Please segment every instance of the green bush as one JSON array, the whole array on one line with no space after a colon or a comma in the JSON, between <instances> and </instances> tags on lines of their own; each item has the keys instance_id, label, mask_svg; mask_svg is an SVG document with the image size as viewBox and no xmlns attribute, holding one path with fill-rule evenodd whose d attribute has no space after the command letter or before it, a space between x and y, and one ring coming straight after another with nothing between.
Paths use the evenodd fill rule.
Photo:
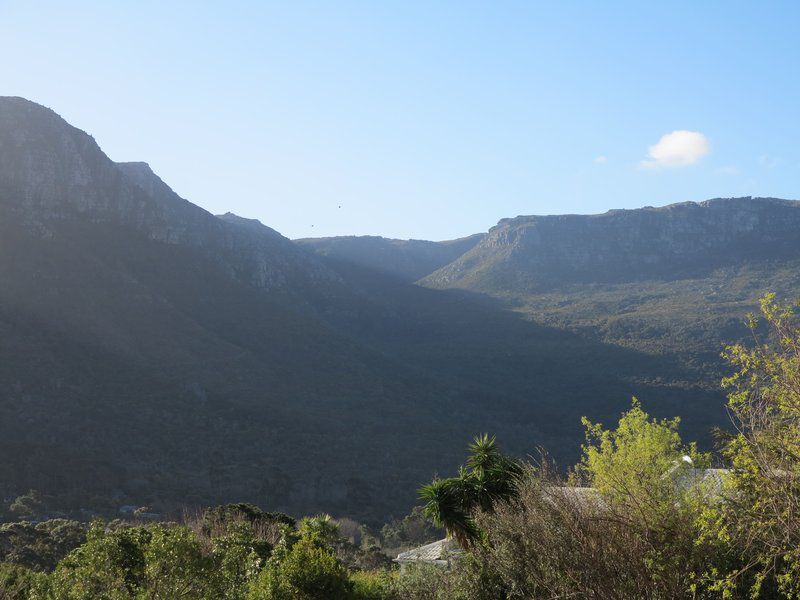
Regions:
<instances>
[{"instance_id":1,"label":"green bush","mask_svg":"<svg viewBox=\"0 0 800 600\"><path fill-rule=\"evenodd\" d=\"M221 598L218 572L211 557L205 552L193 532L184 527L157 525L146 527L123 527L109 531L99 521L90 528L86 543L69 554L48 578L39 583L32 595L33 600L127 600L141 597L150 600L204 600L208 598Z\"/></svg>"},{"instance_id":2,"label":"green bush","mask_svg":"<svg viewBox=\"0 0 800 600\"><path fill-rule=\"evenodd\" d=\"M353 600L392 600L396 598L395 593L397 578L397 572L386 570L378 571L358 571L351 574L351 581L353 585Z\"/></svg>"},{"instance_id":3,"label":"green bush","mask_svg":"<svg viewBox=\"0 0 800 600\"><path fill-rule=\"evenodd\" d=\"M61 559L85 541L88 527L82 523L61 519L55 519L37 523L19 522L0 524L0 562L12 563L38 571L52 571Z\"/></svg>"},{"instance_id":4,"label":"green bush","mask_svg":"<svg viewBox=\"0 0 800 600\"><path fill-rule=\"evenodd\" d=\"M253 600L345 600L351 597L352 586L346 569L337 559L333 551L320 545L313 538L305 537L295 542L285 551L278 550L252 586L247 598Z\"/></svg>"},{"instance_id":5,"label":"green bush","mask_svg":"<svg viewBox=\"0 0 800 600\"><path fill-rule=\"evenodd\" d=\"M37 573L19 565L0 563L0 600L27 600L34 588L42 579L47 578L43 574Z\"/></svg>"}]
</instances>

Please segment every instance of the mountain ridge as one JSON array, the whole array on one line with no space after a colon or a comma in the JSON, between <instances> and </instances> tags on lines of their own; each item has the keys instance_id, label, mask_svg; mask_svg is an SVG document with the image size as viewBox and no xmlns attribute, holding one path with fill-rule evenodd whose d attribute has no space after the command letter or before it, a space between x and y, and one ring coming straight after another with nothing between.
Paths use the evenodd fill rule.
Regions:
<instances>
[{"instance_id":1,"label":"mountain ridge","mask_svg":"<svg viewBox=\"0 0 800 600\"><path fill-rule=\"evenodd\" d=\"M93 138L83 131L70 125L53 111L19 98L3 98L0 107L0 181L3 186L0 193L21 201L4 205L28 215L28 220L46 228L45 221L84 218L132 227L154 240L170 244L185 244L206 249L234 272L234 265L246 264L244 271L240 268L238 275L266 288L291 288L287 280L300 275L336 282L337 276L307 253L301 252L286 238L267 228L255 233L220 219L179 196L143 162L115 163L105 156ZM66 156L67 163L58 163Z\"/></svg>"},{"instance_id":2,"label":"mountain ridge","mask_svg":"<svg viewBox=\"0 0 800 600\"><path fill-rule=\"evenodd\" d=\"M684 277L700 269L717 267L757 254L800 256L800 202L780 199L747 197L678 203L656 208L618 209L595 215L522 216L500 220L477 245L453 262L426 276L421 283L434 287L461 287L482 291L488 289L495 291L524 288L535 291L555 288L566 283L610 283L633 279Z\"/></svg>"},{"instance_id":3,"label":"mountain ridge","mask_svg":"<svg viewBox=\"0 0 800 600\"><path fill-rule=\"evenodd\" d=\"M475 252L488 238L482 234L450 243L376 243L391 250L383 265L317 254L255 220L228 214L215 216L181 198L144 163L113 163L91 137L49 111L26 101L0 99L0 365L0 451L11 459L0 463L0 495L11 496L35 488L73 507L108 508L108 502L147 504L164 510L242 500L296 513L328 512L376 521L405 513L416 500L414 490L422 482L459 464L461 447L478 431L493 431L511 453L522 455L542 444L564 465L573 461L583 414L597 421L614 417L636 394L656 416L686 416L689 437L708 442L708 429L724 421L722 396L705 364L688 362L674 352L657 354L591 337L536 317L527 297L510 306L502 297L466 289L433 289L410 283L413 276L453 256L450 265ZM563 306L564 297L543 299L550 308Z\"/></svg>"}]
</instances>

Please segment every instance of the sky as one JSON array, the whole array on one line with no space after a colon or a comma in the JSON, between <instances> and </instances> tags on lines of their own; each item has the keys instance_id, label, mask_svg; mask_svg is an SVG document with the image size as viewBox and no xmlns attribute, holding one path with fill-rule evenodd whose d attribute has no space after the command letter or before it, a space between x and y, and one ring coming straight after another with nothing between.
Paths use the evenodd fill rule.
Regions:
<instances>
[{"instance_id":1,"label":"sky","mask_svg":"<svg viewBox=\"0 0 800 600\"><path fill-rule=\"evenodd\" d=\"M0 0L0 95L22 96L54 109L70 123L90 133L114 161L144 160L180 195L214 213L232 212L259 220L291 238L342 235L362 235L441 240L487 230L501 218L533 214L590 213L728 196L800 196L800 2L655 2L413 1L157 2Z\"/></svg>"}]
</instances>

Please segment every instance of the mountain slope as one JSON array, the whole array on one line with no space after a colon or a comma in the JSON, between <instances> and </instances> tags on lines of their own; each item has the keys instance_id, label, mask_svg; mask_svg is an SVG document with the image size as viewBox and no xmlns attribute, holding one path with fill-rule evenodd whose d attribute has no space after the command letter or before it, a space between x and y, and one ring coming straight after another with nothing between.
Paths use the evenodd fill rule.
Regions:
<instances>
[{"instance_id":1,"label":"mountain slope","mask_svg":"<svg viewBox=\"0 0 800 600\"><path fill-rule=\"evenodd\" d=\"M399 240L373 236L355 236L320 238L307 238L295 240L300 245L314 251L317 255L338 261L369 268L377 272L393 276L408 282L413 282L452 262L475 246L483 238L482 233L463 238L440 242L417 240Z\"/></svg>"},{"instance_id":2,"label":"mountain slope","mask_svg":"<svg viewBox=\"0 0 800 600\"><path fill-rule=\"evenodd\" d=\"M785 298L795 298L800 291L800 202L768 198L730 198L585 216L521 217L502 220L473 250L424 279L422 284L438 289L455 288L472 290L496 297L519 313L539 323L580 333L584 337L662 356L675 356L682 364L693 365L707 382L718 380L724 366L718 355L723 347L746 336L745 315L758 309L758 298L770 290Z\"/></svg>"},{"instance_id":3,"label":"mountain slope","mask_svg":"<svg viewBox=\"0 0 800 600\"><path fill-rule=\"evenodd\" d=\"M364 267L317 257L260 223L228 214L218 218L180 198L143 163L114 164L91 138L49 110L21 99L0 97L0 454L0 496L12 496L33 487L51 496L59 507L113 508L131 502L163 509L242 500L299 513L325 511L376 520L406 512L420 483L459 464L462 446L479 431L495 432L509 451L522 454L542 443L563 461L572 460L580 438L579 415L605 420L620 411L633 393L652 404L653 413L686 415L690 437L700 437L723 418L721 396L684 365L534 323L481 296L460 291L426 289Z\"/></svg>"},{"instance_id":4,"label":"mountain slope","mask_svg":"<svg viewBox=\"0 0 800 600\"><path fill-rule=\"evenodd\" d=\"M364 474L350 469L366 440L382 439L388 448L409 431L404 410L442 390L435 384L344 336L317 318L312 303L349 294L339 276L272 230L219 219L177 197L143 165L114 165L86 134L68 126L52 112L16 98L0 101L0 256L3 392L0 441L5 457L0 482L7 494L31 487L56 494L66 504L116 496L147 503L191 503L246 499L291 510L345 509L381 469L372 456L364 458ZM384 511L408 500L391 499L353 508L355 512ZM427 418L412 425L418 435L442 430ZM322 453L334 449L340 454L336 465ZM394 424L395 431L384 431L383 418Z\"/></svg>"}]
</instances>

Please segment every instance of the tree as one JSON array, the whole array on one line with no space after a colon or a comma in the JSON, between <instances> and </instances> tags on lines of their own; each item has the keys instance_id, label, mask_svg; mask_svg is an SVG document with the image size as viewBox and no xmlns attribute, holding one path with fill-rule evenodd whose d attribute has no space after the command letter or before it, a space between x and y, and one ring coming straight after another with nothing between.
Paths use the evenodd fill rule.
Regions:
<instances>
[{"instance_id":1,"label":"tree","mask_svg":"<svg viewBox=\"0 0 800 600\"><path fill-rule=\"evenodd\" d=\"M442 531L433 526L424 513L423 506L414 506L410 513L401 519L396 519L382 527L380 535L383 547L394 549L404 547L421 545L442 538Z\"/></svg>"},{"instance_id":2,"label":"tree","mask_svg":"<svg viewBox=\"0 0 800 600\"><path fill-rule=\"evenodd\" d=\"M767 597L776 592L792 598L800 597L800 329L797 322L797 307L778 303L773 293L761 299L761 310L769 332L770 342L763 342L758 334L760 322L753 316L749 319L754 342L750 347L740 344L729 347L724 355L737 371L722 382L730 390L728 407L737 431L724 450L733 467L729 502L719 506L714 523L719 525L718 537L734 542L743 565L726 573L719 588L728 591L747 583L752 597Z\"/></svg>"},{"instance_id":3,"label":"tree","mask_svg":"<svg viewBox=\"0 0 800 600\"><path fill-rule=\"evenodd\" d=\"M682 467L684 456L691 456L700 467L709 459L692 446L683 444L677 431L678 419L658 420L650 417L635 400L631 409L623 414L615 428L608 429L584 419L587 439L572 485L567 485L544 459L537 465L526 465L524 475L518 479L516 494L508 500L494 503L491 511L476 511L475 522L483 537L471 547L471 555L477 562L467 588L481 589L481 598L575 598L628 600L638 598L666 600L716 598L716 593L709 589L706 575L716 564L715 546L699 543L698 517L704 504L702 497L679 484L673 469Z\"/></svg>"},{"instance_id":4,"label":"tree","mask_svg":"<svg viewBox=\"0 0 800 600\"><path fill-rule=\"evenodd\" d=\"M502 454L498 449L495 438L485 434L477 437L469 446L470 454L466 466L461 466L458 477L443 479L437 479L419 489L420 498L426 502L423 509L425 514L437 527L441 527L463 547L467 548L479 536L479 531L474 522L473 515L475 510L491 511L493 504L499 501L507 500L515 495L519 476L523 470L518 462Z\"/></svg>"},{"instance_id":5,"label":"tree","mask_svg":"<svg viewBox=\"0 0 800 600\"><path fill-rule=\"evenodd\" d=\"M272 545L257 537L256 530L251 523L244 522L233 522L228 525L223 534L213 538L211 542L215 569L220 591L219 598L227 600L243 600L245 596L247 587L260 571L262 565L266 563L272 549Z\"/></svg>"},{"instance_id":6,"label":"tree","mask_svg":"<svg viewBox=\"0 0 800 600\"><path fill-rule=\"evenodd\" d=\"M55 568L58 562L71 551L78 547L85 541L87 528L85 524L74 521L54 519L34 524L26 522L0 524L0 562L8 562L39 571L49 571Z\"/></svg>"},{"instance_id":7,"label":"tree","mask_svg":"<svg viewBox=\"0 0 800 600\"><path fill-rule=\"evenodd\" d=\"M20 517L33 518L42 513L44 509L44 504L38 492L34 490L29 490L29 492L16 498L10 506L10 511Z\"/></svg>"},{"instance_id":8,"label":"tree","mask_svg":"<svg viewBox=\"0 0 800 600\"><path fill-rule=\"evenodd\" d=\"M322 514L311 517L306 517L300 520L298 524L298 534L303 538L310 539L322 547L328 547L332 546L340 539L339 528L338 524L328 514Z\"/></svg>"},{"instance_id":9,"label":"tree","mask_svg":"<svg viewBox=\"0 0 800 600\"><path fill-rule=\"evenodd\" d=\"M7 564L0 562L0 600L27 600L35 586L46 576L27 569L21 566L11 564Z\"/></svg>"},{"instance_id":10,"label":"tree","mask_svg":"<svg viewBox=\"0 0 800 600\"><path fill-rule=\"evenodd\" d=\"M337 559L333 550L325 545L323 537L315 527L307 529L304 536L294 539L294 535L288 535L284 543L277 546L267 565L252 585L247 597L250 600L329 600L338 599L345 600L351 596L352 586L346 569Z\"/></svg>"},{"instance_id":11,"label":"tree","mask_svg":"<svg viewBox=\"0 0 800 600\"><path fill-rule=\"evenodd\" d=\"M32 600L129 600L133 599L162 600L201 600L226 597L220 592L220 579L212 558L206 554L194 533L185 527L161 524L144 527L121 527L110 530L100 521L93 523L86 542L63 559L45 584L40 585L32 596Z\"/></svg>"},{"instance_id":12,"label":"tree","mask_svg":"<svg viewBox=\"0 0 800 600\"><path fill-rule=\"evenodd\" d=\"M150 537L143 550L144 565L142 586L146 592L145 597L149 600L204 600L211 597L219 597L215 584L218 574L210 557L204 554L196 536L185 527L168 527L160 525L152 528Z\"/></svg>"},{"instance_id":13,"label":"tree","mask_svg":"<svg viewBox=\"0 0 800 600\"><path fill-rule=\"evenodd\" d=\"M621 415L616 429L607 430L584 417L582 421L585 428L586 442L583 447L583 456L575 472L607 499L626 504L629 510L648 510L660 505L667 509L676 501L680 491L668 474L685 463L697 468L707 466L710 460L708 455L699 453L695 444L683 445L678 430L680 418L654 420L642 409L638 400L634 397L631 409Z\"/></svg>"},{"instance_id":14,"label":"tree","mask_svg":"<svg viewBox=\"0 0 800 600\"><path fill-rule=\"evenodd\" d=\"M143 549L151 534L143 528L124 528L111 532L107 532L103 523L98 521L93 524L88 533L86 542L63 559L49 579L48 584L38 589L32 597L37 600L129 600L141 589L144 578L145 561Z\"/></svg>"}]
</instances>

